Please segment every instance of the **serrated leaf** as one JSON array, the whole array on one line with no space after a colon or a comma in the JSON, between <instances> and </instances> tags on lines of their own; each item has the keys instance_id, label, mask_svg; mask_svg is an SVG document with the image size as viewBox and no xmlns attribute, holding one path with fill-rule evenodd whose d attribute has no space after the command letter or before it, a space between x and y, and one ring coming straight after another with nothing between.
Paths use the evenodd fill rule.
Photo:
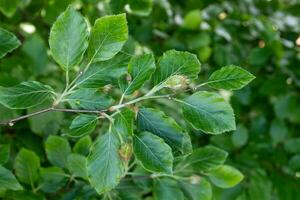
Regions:
<instances>
[{"instance_id":1,"label":"serrated leaf","mask_svg":"<svg viewBox=\"0 0 300 200\"><path fill-rule=\"evenodd\" d=\"M201 68L201 65L195 54L190 53L188 52L182 52L174 50L170 50L166 52L165 52L161 58L159 59L157 68L153 76L154 85L157 85L165 81L170 77L176 75L183 75L187 77L189 79L195 79L197 78Z\"/></svg>"},{"instance_id":2,"label":"serrated leaf","mask_svg":"<svg viewBox=\"0 0 300 200\"><path fill-rule=\"evenodd\" d=\"M6 54L12 51L21 45L21 43L16 36L12 33L4 29L0 28L0 59L4 57Z\"/></svg>"},{"instance_id":3,"label":"serrated leaf","mask_svg":"<svg viewBox=\"0 0 300 200\"><path fill-rule=\"evenodd\" d=\"M208 86L217 89L236 90L240 89L245 86L249 83L256 77L252 75L252 74L245 70L237 66L231 65L223 67L221 69L216 71L209 77L208 82Z\"/></svg>"},{"instance_id":4,"label":"serrated leaf","mask_svg":"<svg viewBox=\"0 0 300 200\"><path fill-rule=\"evenodd\" d=\"M56 192L60 189L66 184L68 180L67 175L61 168L57 167L49 167L47 168L42 168L40 169L41 179L41 188L44 192L48 193L52 193Z\"/></svg>"},{"instance_id":5,"label":"serrated leaf","mask_svg":"<svg viewBox=\"0 0 300 200\"><path fill-rule=\"evenodd\" d=\"M122 48L128 38L128 32L126 16L125 14L121 14L117 15L104 16L96 20L93 28L92 28L90 40L88 50L88 56L89 62L95 62L108 60L116 55Z\"/></svg>"},{"instance_id":6,"label":"serrated leaf","mask_svg":"<svg viewBox=\"0 0 300 200\"><path fill-rule=\"evenodd\" d=\"M107 192L114 188L119 184L120 180L125 174L125 164L121 158L119 154L120 145L121 145L118 137L115 132L109 132L99 137L91 148L90 153L87 159L87 168L88 178L91 185L96 191L100 194Z\"/></svg>"},{"instance_id":7,"label":"serrated leaf","mask_svg":"<svg viewBox=\"0 0 300 200\"><path fill-rule=\"evenodd\" d=\"M187 98L183 101L179 100L179 101L183 106L183 114L185 118L194 128L210 134L220 134L227 131L231 131L236 129L234 114L232 109L229 103L228 103L220 96L218 94L204 91L202 91L193 94Z\"/></svg>"},{"instance_id":8,"label":"serrated leaf","mask_svg":"<svg viewBox=\"0 0 300 200\"><path fill-rule=\"evenodd\" d=\"M169 178L164 178L160 179L155 179L154 184L153 190L154 194L153 195L156 200L171 200L169 199L176 200L184 200L184 196L177 182L177 181L174 180Z\"/></svg>"},{"instance_id":9,"label":"serrated leaf","mask_svg":"<svg viewBox=\"0 0 300 200\"><path fill-rule=\"evenodd\" d=\"M29 150L23 148L23 149L20 150L15 159L14 164L14 168L16 175L21 182L28 184L32 186L34 185L34 184L38 179L38 171L40 167L40 160L39 158L33 151Z\"/></svg>"},{"instance_id":10,"label":"serrated leaf","mask_svg":"<svg viewBox=\"0 0 300 200\"><path fill-rule=\"evenodd\" d=\"M131 140L131 136L135 133L133 133L133 128L135 117L135 112L128 108L125 108L120 111L114 118L115 119L113 128L120 134L123 135L121 136L127 140Z\"/></svg>"},{"instance_id":11,"label":"serrated leaf","mask_svg":"<svg viewBox=\"0 0 300 200\"><path fill-rule=\"evenodd\" d=\"M144 168L150 171L155 172L160 172L168 174L172 174L173 161L173 157L171 148L159 137L149 132L143 132L138 135L135 135L134 138L133 143L134 153L136 157L140 162Z\"/></svg>"},{"instance_id":12,"label":"serrated leaf","mask_svg":"<svg viewBox=\"0 0 300 200\"><path fill-rule=\"evenodd\" d=\"M55 136L51 135L52 136L49 136L45 144L45 148L48 160L50 161L50 163L56 166L64 168L66 166L67 162L67 158L70 153L71 153L71 149L67 139L59 136Z\"/></svg>"},{"instance_id":13,"label":"serrated leaf","mask_svg":"<svg viewBox=\"0 0 300 200\"><path fill-rule=\"evenodd\" d=\"M116 83L118 78L122 75L126 73L127 67L129 60L129 56L123 53L120 53L117 55L112 59L106 61L93 63L83 75L77 80L76 85L81 88L98 88L104 86L108 84L112 84Z\"/></svg>"},{"instance_id":14,"label":"serrated leaf","mask_svg":"<svg viewBox=\"0 0 300 200\"><path fill-rule=\"evenodd\" d=\"M227 165L223 165L218 168L214 169L209 172L208 176L212 183L221 188L229 188L234 186L243 180L244 177L242 173L236 169L232 167Z\"/></svg>"},{"instance_id":15,"label":"serrated leaf","mask_svg":"<svg viewBox=\"0 0 300 200\"><path fill-rule=\"evenodd\" d=\"M20 184L16 178L13 174L12 172L0 165L0 188L1 190L5 189L12 190L22 190L23 188Z\"/></svg>"},{"instance_id":16,"label":"serrated leaf","mask_svg":"<svg viewBox=\"0 0 300 200\"><path fill-rule=\"evenodd\" d=\"M12 109L24 109L32 107L38 105L51 98L54 96L54 92L52 88L50 86L44 85L38 82L34 81L30 81L26 82L23 82L20 84L13 87L6 88L0 87L0 103L5 106Z\"/></svg>"},{"instance_id":17,"label":"serrated leaf","mask_svg":"<svg viewBox=\"0 0 300 200\"><path fill-rule=\"evenodd\" d=\"M65 98L65 102L66 100L70 105L72 109L77 109L94 110L98 110L107 109L112 103L112 99L105 96L101 94L98 90L94 89L78 89L73 93L69 96Z\"/></svg>"},{"instance_id":18,"label":"serrated leaf","mask_svg":"<svg viewBox=\"0 0 300 200\"><path fill-rule=\"evenodd\" d=\"M199 183L196 183L184 181L180 181L179 184L183 192L187 199L192 200L212 200L212 189L211 185L205 178L201 177L199 181Z\"/></svg>"},{"instance_id":19,"label":"serrated leaf","mask_svg":"<svg viewBox=\"0 0 300 200\"><path fill-rule=\"evenodd\" d=\"M79 154L71 154L68 156L67 163L67 167L69 171L70 171L73 176L78 177L85 179L87 179L87 170L86 165L87 167L87 161L86 157L83 156Z\"/></svg>"},{"instance_id":20,"label":"serrated leaf","mask_svg":"<svg viewBox=\"0 0 300 200\"><path fill-rule=\"evenodd\" d=\"M145 55L141 55L132 57L128 65L128 72L130 76L131 80L131 81L127 82L126 77L121 77L124 79L123 80L119 82L120 87L123 92L123 94L128 95L129 95L143 86L145 82L151 78L151 76L155 70L155 61L153 55L154 54L143 54Z\"/></svg>"},{"instance_id":21,"label":"serrated leaf","mask_svg":"<svg viewBox=\"0 0 300 200\"><path fill-rule=\"evenodd\" d=\"M72 122L69 128L69 130L68 135L72 137L81 137L88 134L92 133L95 129L97 124L97 121L98 119L96 115L90 115L82 114L78 116L72 121Z\"/></svg>"},{"instance_id":22,"label":"serrated leaf","mask_svg":"<svg viewBox=\"0 0 300 200\"><path fill-rule=\"evenodd\" d=\"M137 124L140 131L147 131L152 133L160 137L175 151L183 153L189 153L192 151L192 147L189 135L179 126L175 120L171 118L166 115L161 111L155 109L149 108L141 108L138 113L137 120Z\"/></svg>"},{"instance_id":23,"label":"serrated leaf","mask_svg":"<svg viewBox=\"0 0 300 200\"><path fill-rule=\"evenodd\" d=\"M187 168L191 168L197 172L202 171L206 172L210 170L214 169L222 165L225 161L228 155L229 154L225 151L219 148L212 146L207 146L200 148L196 149L188 156L176 166L177 171L182 171Z\"/></svg>"},{"instance_id":24,"label":"serrated leaf","mask_svg":"<svg viewBox=\"0 0 300 200\"><path fill-rule=\"evenodd\" d=\"M83 57L83 55L88 45L88 38L89 34L88 27L86 20L73 8L70 5L57 19L53 25L50 32L49 43L51 52L54 59L64 70L68 70L75 66L75 65L79 64Z\"/></svg>"}]
</instances>

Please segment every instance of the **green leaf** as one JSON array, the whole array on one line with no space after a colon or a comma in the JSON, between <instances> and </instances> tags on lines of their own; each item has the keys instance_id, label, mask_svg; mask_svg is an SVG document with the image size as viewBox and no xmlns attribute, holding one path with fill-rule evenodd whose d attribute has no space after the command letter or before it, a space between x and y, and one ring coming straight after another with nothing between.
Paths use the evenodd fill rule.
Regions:
<instances>
[{"instance_id":1,"label":"green leaf","mask_svg":"<svg viewBox=\"0 0 300 200\"><path fill-rule=\"evenodd\" d=\"M207 146L200 148L196 149L188 156L176 166L177 171L181 171L189 167L193 167L191 168L198 172L204 171L205 172L216 168L222 165L225 161L228 155L229 154L225 151L219 148L212 146Z\"/></svg>"},{"instance_id":2,"label":"green leaf","mask_svg":"<svg viewBox=\"0 0 300 200\"><path fill-rule=\"evenodd\" d=\"M133 141L134 153L136 157L140 162L144 168L150 171L155 172L160 172L170 174L172 174L173 161L173 157L171 148L159 137L149 132L143 132L138 135L135 135Z\"/></svg>"},{"instance_id":3,"label":"green leaf","mask_svg":"<svg viewBox=\"0 0 300 200\"><path fill-rule=\"evenodd\" d=\"M21 43L15 35L4 29L0 28L0 59L2 58L8 53L12 51L21 45ZM1 4L0 6L1 8Z\"/></svg>"},{"instance_id":4,"label":"green leaf","mask_svg":"<svg viewBox=\"0 0 300 200\"><path fill-rule=\"evenodd\" d=\"M32 107L40 104L49 99L54 97L54 92L52 88L50 86L44 85L38 82L34 81L31 81L27 82L23 82L20 84L13 87L5 88L0 87L0 103L5 106L12 109L24 109Z\"/></svg>"},{"instance_id":5,"label":"green leaf","mask_svg":"<svg viewBox=\"0 0 300 200\"><path fill-rule=\"evenodd\" d=\"M151 13L152 9L153 0L129 0L129 12L135 15L140 16L147 16Z\"/></svg>"},{"instance_id":6,"label":"green leaf","mask_svg":"<svg viewBox=\"0 0 300 200\"><path fill-rule=\"evenodd\" d=\"M4 164L8 161L10 153L10 144L0 144L0 164Z\"/></svg>"},{"instance_id":7,"label":"green leaf","mask_svg":"<svg viewBox=\"0 0 300 200\"><path fill-rule=\"evenodd\" d=\"M163 178L161 179L155 179L154 184L153 190L154 194L153 195L155 200L171 200L169 199L176 200L184 200L184 196L177 183L175 180L168 178Z\"/></svg>"},{"instance_id":8,"label":"green leaf","mask_svg":"<svg viewBox=\"0 0 300 200\"><path fill-rule=\"evenodd\" d=\"M247 85L249 83L256 77L252 75L252 74L245 70L237 66L231 65L223 67L222 68L216 71L209 77L208 82L207 82L210 87L217 89L235 90L240 89Z\"/></svg>"},{"instance_id":9,"label":"green leaf","mask_svg":"<svg viewBox=\"0 0 300 200\"><path fill-rule=\"evenodd\" d=\"M96 115L90 115L82 114L78 116L72 121L72 122L69 128L69 130L68 135L72 137L81 137L88 134L92 133L95 129L97 124L97 121L98 119Z\"/></svg>"},{"instance_id":10,"label":"green leaf","mask_svg":"<svg viewBox=\"0 0 300 200\"><path fill-rule=\"evenodd\" d=\"M20 2L20 0L0 0L0 11L7 17L11 18L15 13L17 9L18 5ZM1 35L0 37L1 39ZM1 41L0 43L1 45Z\"/></svg>"},{"instance_id":11,"label":"green leaf","mask_svg":"<svg viewBox=\"0 0 300 200\"><path fill-rule=\"evenodd\" d=\"M49 136L45 144L45 146L47 157L51 164L55 165L56 166L64 168L66 166L67 162L67 158L70 153L71 153L71 149L67 139L59 136L55 136L51 135L52 136Z\"/></svg>"},{"instance_id":12,"label":"green leaf","mask_svg":"<svg viewBox=\"0 0 300 200\"><path fill-rule=\"evenodd\" d=\"M197 177L200 178L199 181L198 181L195 176L195 182L193 182L193 180L189 182L185 181L180 181L179 184L183 192L187 199L192 200L212 200L212 189L211 185L205 178L201 177Z\"/></svg>"},{"instance_id":13,"label":"green leaf","mask_svg":"<svg viewBox=\"0 0 300 200\"><path fill-rule=\"evenodd\" d=\"M1 190L5 189L10 190L22 190L23 188L17 180L15 176L14 176L12 172L0 165L0 188Z\"/></svg>"},{"instance_id":14,"label":"green leaf","mask_svg":"<svg viewBox=\"0 0 300 200\"><path fill-rule=\"evenodd\" d=\"M284 148L286 152L291 153L300 153L300 137L296 138L292 138L288 139L285 141L284 142Z\"/></svg>"},{"instance_id":15,"label":"green leaf","mask_svg":"<svg viewBox=\"0 0 300 200\"><path fill-rule=\"evenodd\" d=\"M112 103L112 99L105 96L101 94L98 90L94 89L80 89L78 90L77 90L65 99L70 105L72 109L77 109L94 110L98 110L107 109Z\"/></svg>"},{"instance_id":16,"label":"green leaf","mask_svg":"<svg viewBox=\"0 0 300 200\"><path fill-rule=\"evenodd\" d=\"M87 50L89 62L95 62L108 60L116 55L122 48L128 38L128 32L126 16L125 14L120 14L118 15L105 16L96 20L93 28L92 28L90 40L88 50Z\"/></svg>"},{"instance_id":17,"label":"green leaf","mask_svg":"<svg viewBox=\"0 0 300 200\"><path fill-rule=\"evenodd\" d=\"M123 78L123 79L119 84L121 89L125 95L129 95L143 86L145 82L151 78L151 76L155 70L155 61L153 55L154 54L144 54L146 55L141 55L132 57L128 65L128 71L131 80L127 82L127 76L121 78Z\"/></svg>"},{"instance_id":18,"label":"green leaf","mask_svg":"<svg viewBox=\"0 0 300 200\"><path fill-rule=\"evenodd\" d=\"M227 131L231 131L236 129L234 114L230 104L225 101L222 97L217 94L205 91L201 91L193 94L187 98L183 101L179 100L178 101L183 104L183 114L185 118L194 128L210 134L220 134Z\"/></svg>"},{"instance_id":19,"label":"green leaf","mask_svg":"<svg viewBox=\"0 0 300 200\"><path fill-rule=\"evenodd\" d=\"M38 180L38 173L40 166L40 160L38 156L32 151L22 148L17 155L14 162L14 168L16 175L21 182L29 184L33 187L34 183Z\"/></svg>"},{"instance_id":20,"label":"green leaf","mask_svg":"<svg viewBox=\"0 0 300 200\"><path fill-rule=\"evenodd\" d=\"M177 124L175 120L171 118L166 115L161 111L150 108L141 108L138 113L137 120L137 124L140 131L147 131L152 133L164 139L164 140L170 147L176 151L183 153L189 153L192 151L192 147L189 135Z\"/></svg>"},{"instance_id":21,"label":"green leaf","mask_svg":"<svg viewBox=\"0 0 300 200\"><path fill-rule=\"evenodd\" d=\"M276 119L272 121L270 129L270 134L273 144L276 145L281 142L284 142L288 134L288 129L285 124L284 121Z\"/></svg>"},{"instance_id":22,"label":"green leaf","mask_svg":"<svg viewBox=\"0 0 300 200\"><path fill-rule=\"evenodd\" d=\"M120 134L121 134L123 138L126 138L126 140L131 140L131 136L135 133L133 133L133 128L135 117L135 112L128 108L124 108L121 112L117 112L119 113L114 117L114 124L113 128Z\"/></svg>"},{"instance_id":23,"label":"green leaf","mask_svg":"<svg viewBox=\"0 0 300 200\"><path fill-rule=\"evenodd\" d=\"M40 169L41 179L41 188L44 192L51 193L57 192L60 189L66 184L68 180L67 175L61 168L57 167L50 167L46 168L42 168Z\"/></svg>"},{"instance_id":24,"label":"green leaf","mask_svg":"<svg viewBox=\"0 0 300 200\"><path fill-rule=\"evenodd\" d=\"M157 68L154 74L153 75L154 84L157 85L165 81L170 77L176 75L181 75L185 76L190 79L195 79L197 78L201 68L201 65L195 54L190 53L188 52L182 52L174 50L170 50L166 52L165 52L161 58L159 59Z\"/></svg>"},{"instance_id":25,"label":"green leaf","mask_svg":"<svg viewBox=\"0 0 300 200\"><path fill-rule=\"evenodd\" d=\"M184 17L183 23L183 27L187 29L194 30L200 29L200 25L202 21L202 19L201 12L198 10L192 10L188 12Z\"/></svg>"},{"instance_id":26,"label":"green leaf","mask_svg":"<svg viewBox=\"0 0 300 200\"><path fill-rule=\"evenodd\" d=\"M248 131L244 125L238 125L237 128L236 132L235 130L234 132L231 136L231 138L232 142L235 147L239 148L243 146L247 143L249 135L248 137Z\"/></svg>"},{"instance_id":27,"label":"green leaf","mask_svg":"<svg viewBox=\"0 0 300 200\"><path fill-rule=\"evenodd\" d=\"M63 69L67 71L76 65L79 64L83 57L83 55L88 45L88 38L89 34L88 27L86 20L73 8L70 5L57 19L53 25L50 32L49 43L51 52L54 59Z\"/></svg>"},{"instance_id":28,"label":"green leaf","mask_svg":"<svg viewBox=\"0 0 300 200\"><path fill-rule=\"evenodd\" d=\"M88 155L91 144L92 146L92 141L89 135L88 135L86 136L85 136L79 139L75 144L73 148L73 152L79 154L86 156Z\"/></svg>"},{"instance_id":29,"label":"green leaf","mask_svg":"<svg viewBox=\"0 0 300 200\"><path fill-rule=\"evenodd\" d=\"M77 85L82 88L97 88L104 86L108 84L113 84L115 80L116 80L122 75L126 73L129 60L129 56L123 53L120 53L117 55L112 59L105 61L101 62L93 63L83 75L77 80L76 85Z\"/></svg>"},{"instance_id":30,"label":"green leaf","mask_svg":"<svg viewBox=\"0 0 300 200\"><path fill-rule=\"evenodd\" d=\"M234 186L243 180L244 177L242 173L236 169L230 166L224 165L218 168L211 170L208 175L212 183L221 188L229 188Z\"/></svg>"},{"instance_id":31,"label":"green leaf","mask_svg":"<svg viewBox=\"0 0 300 200\"><path fill-rule=\"evenodd\" d=\"M118 137L115 132L109 132L104 135L100 136L91 148L90 154L87 159L87 168L88 178L92 187L100 194L107 192L114 188L119 184L120 180L125 174L125 165L119 153L120 145L121 145Z\"/></svg>"},{"instance_id":32,"label":"green leaf","mask_svg":"<svg viewBox=\"0 0 300 200\"><path fill-rule=\"evenodd\" d=\"M70 154L68 157L67 161L67 165L68 169L74 177L79 177L85 179L87 179L87 170L86 165L87 167L87 161L86 157L83 156L79 154Z\"/></svg>"}]
</instances>

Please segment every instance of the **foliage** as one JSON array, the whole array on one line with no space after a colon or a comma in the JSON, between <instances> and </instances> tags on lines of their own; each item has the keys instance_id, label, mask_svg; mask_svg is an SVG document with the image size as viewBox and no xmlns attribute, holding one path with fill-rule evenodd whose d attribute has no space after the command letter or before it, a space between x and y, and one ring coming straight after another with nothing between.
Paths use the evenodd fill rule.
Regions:
<instances>
[{"instance_id":1,"label":"foliage","mask_svg":"<svg viewBox=\"0 0 300 200\"><path fill-rule=\"evenodd\" d=\"M299 2L279 0L267 1L232 1L114 0L106 1L92 0L12 1L0 0L0 72L0 190L0 196L5 199L188 199L196 200L223 199L294 199L299 195L299 140L297 133L300 121L299 114L299 71L296 66L299 62Z\"/></svg>"}]
</instances>

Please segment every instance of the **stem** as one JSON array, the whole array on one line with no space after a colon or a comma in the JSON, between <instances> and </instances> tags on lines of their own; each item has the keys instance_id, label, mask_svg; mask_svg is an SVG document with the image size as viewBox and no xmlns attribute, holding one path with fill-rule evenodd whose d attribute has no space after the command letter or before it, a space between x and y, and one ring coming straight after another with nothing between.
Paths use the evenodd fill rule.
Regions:
<instances>
[{"instance_id":1,"label":"stem","mask_svg":"<svg viewBox=\"0 0 300 200\"><path fill-rule=\"evenodd\" d=\"M69 84L69 71L67 69L66 74L66 88L68 88Z\"/></svg>"}]
</instances>

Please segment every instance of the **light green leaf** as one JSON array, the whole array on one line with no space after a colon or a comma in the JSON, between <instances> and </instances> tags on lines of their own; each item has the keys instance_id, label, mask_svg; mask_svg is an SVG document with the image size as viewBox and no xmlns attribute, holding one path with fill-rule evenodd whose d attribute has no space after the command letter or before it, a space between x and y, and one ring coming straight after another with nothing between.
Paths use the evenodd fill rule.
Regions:
<instances>
[{"instance_id":1,"label":"light green leaf","mask_svg":"<svg viewBox=\"0 0 300 200\"><path fill-rule=\"evenodd\" d=\"M189 153L192 151L192 147L189 135L177 124L175 120L171 118L166 115L161 111L150 108L141 108L138 113L137 120L138 127L140 131L147 131L152 133L160 137L173 149L178 152L185 153Z\"/></svg>"},{"instance_id":2,"label":"light green leaf","mask_svg":"<svg viewBox=\"0 0 300 200\"><path fill-rule=\"evenodd\" d=\"M187 199L192 200L212 200L212 189L211 185L205 178L201 177L197 177L200 178L198 183L198 180L196 180L195 181L195 182L180 181L179 184L183 192ZM196 179L196 176L195 178Z\"/></svg>"},{"instance_id":3,"label":"light green leaf","mask_svg":"<svg viewBox=\"0 0 300 200\"><path fill-rule=\"evenodd\" d=\"M31 185L32 187L34 184L38 179L38 171L40 167L40 160L39 158L33 151L29 150L23 148L23 149L20 150L15 159L14 164L14 168L16 175L20 181Z\"/></svg>"},{"instance_id":4,"label":"light green leaf","mask_svg":"<svg viewBox=\"0 0 300 200\"><path fill-rule=\"evenodd\" d=\"M192 10L187 13L184 17L183 22L183 27L187 29L194 30L200 29L200 25L202 21L202 18L201 13L198 9L196 10Z\"/></svg>"},{"instance_id":5,"label":"light green leaf","mask_svg":"<svg viewBox=\"0 0 300 200\"><path fill-rule=\"evenodd\" d=\"M211 170L208 175L210 180L212 181L212 183L221 188L229 188L234 186L243 180L244 177L242 173L236 169L232 167L227 165L223 165L218 168Z\"/></svg>"},{"instance_id":6,"label":"light green leaf","mask_svg":"<svg viewBox=\"0 0 300 200\"><path fill-rule=\"evenodd\" d=\"M20 0L0 0L0 10L5 16L10 18L11 17L14 15L17 9L18 5L20 2ZM1 35L0 37L1 39ZM0 43L1 45L1 41Z\"/></svg>"},{"instance_id":7,"label":"light green leaf","mask_svg":"<svg viewBox=\"0 0 300 200\"><path fill-rule=\"evenodd\" d=\"M194 128L210 134L220 134L227 131L231 131L236 129L234 114L230 104L225 101L222 97L217 94L205 91L201 91L193 94L187 98L183 101L179 100L178 101L183 104L183 114L185 118Z\"/></svg>"},{"instance_id":8,"label":"light green leaf","mask_svg":"<svg viewBox=\"0 0 300 200\"><path fill-rule=\"evenodd\" d=\"M0 164L4 164L8 161L10 152L10 144L0 144Z\"/></svg>"},{"instance_id":9,"label":"light green leaf","mask_svg":"<svg viewBox=\"0 0 300 200\"><path fill-rule=\"evenodd\" d=\"M72 174L73 176L78 177L85 179L87 179L87 170L86 165L87 167L87 161L86 157L83 156L79 154L70 154L68 157L67 161L67 165L68 169Z\"/></svg>"},{"instance_id":10,"label":"light green leaf","mask_svg":"<svg viewBox=\"0 0 300 200\"><path fill-rule=\"evenodd\" d=\"M168 178L163 178L161 179L155 179L154 183L154 187L153 190L154 194L153 195L155 200L171 200L169 199L176 200L184 200L184 196L178 185L178 184L175 180Z\"/></svg>"},{"instance_id":11,"label":"light green leaf","mask_svg":"<svg viewBox=\"0 0 300 200\"><path fill-rule=\"evenodd\" d=\"M81 137L88 134L92 133L95 129L97 124L97 120L98 120L96 115L90 115L82 114L78 116L72 121L72 122L69 128L69 130L68 135L72 137Z\"/></svg>"},{"instance_id":12,"label":"light green leaf","mask_svg":"<svg viewBox=\"0 0 300 200\"><path fill-rule=\"evenodd\" d=\"M23 188L17 180L15 176L14 176L12 172L0 165L0 188L1 190L5 189L12 190L22 190Z\"/></svg>"},{"instance_id":13,"label":"light green leaf","mask_svg":"<svg viewBox=\"0 0 300 200\"><path fill-rule=\"evenodd\" d=\"M248 137L248 131L245 126L241 124L237 126L237 130L235 131L234 132L231 136L231 138L232 142L235 147L239 148L243 146L247 143L249 135Z\"/></svg>"},{"instance_id":14,"label":"light green leaf","mask_svg":"<svg viewBox=\"0 0 300 200\"><path fill-rule=\"evenodd\" d=\"M0 59L6 55L8 53L12 51L21 45L21 43L15 35L4 29L0 28ZM1 4L0 6L1 8Z\"/></svg>"},{"instance_id":15,"label":"light green leaf","mask_svg":"<svg viewBox=\"0 0 300 200\"><path fill-rule=\"evenodd\" d=\"M200 148L196 149L188 156L176 166L177 171L181 171L185 169L190 167L196 171L199 172L199 171L203 171L205 172L216 168L222 165L225 161L228 155L229 154L225 151L219 148L212 146L207 146Z\"/></svg>"},{"instance_id":16,"label":"light green leaf","mask_svg":"<svg viewBox=\"0 0 300 200\"><path fill-rule=\"evenodd\" d=\"M240 89L247 85L249 83L256 77L252 75L252 74L245 70L237 66L231 65L223 67L221 69L216 71L209 77L208 82L207 82L210 87L217 89L235 90Z\"/></svg>"},{"instance_id":17,"label":"light green leaf","mask_svg":"<svg viewBox=\"0 0 300 200\"><path fill-rule=\"evenodd\" d=\"M188 52L182 52L174 50L170 50L166 52L165 52L161 58L159 59L157 68L154 74L153 75L154 84L157 85L165 81L170 77L176 75L181 75L185 76L190 79L195 79L197 78L201 68L201 65L196 55L193 54Z\"/></svg>"},{"instance_id":18,"label":"light green leaf","mask_svg":"<svg viewBox=\"0 0 300 200\"><path fill-rule=\"evenodd\" d=\"M86 136L85 136L79 139L75 144L73 148L73 152L79 154L86 156L88 155L91 144L92 146L92 141L89 135L88 135Z\"/></svg>"},{"instance_id":19,"label":"light green leaf","mask_svg":"<svg viewBox=\"0 0 300 200\"><path fill-rule=\"evenodd\" d=\"M50 135L52 136L49 136L45 144L45 148L48 160L50 161L50 163L56 166L64 168L66 166L67 162L67 158L70 153L71 153L71 149L69 144L66 138L65 138L58 136Z\"/></svg>"},{"instance_id":20,"label":"light green leaf","mask_svg":"<svg viewBox=\"0 0 300 200\"><path fill-rule=\"evenodd\" d=\"M70 105L72 109L77 109L94 110L98 110L107 109L112 103L112 99L105 96L101 94L98 90L94 89L80 89L78 90L77 90L65 99Z\"/></svg>"},{"instance_id":21,"label":"light green leaf","mask_svg":"<svg viewBox=\"0 0 300 200\"><path fill-rule=\"evenodd\" d=\"M61 168L57 167L50 167L46 168L41 168L40 171L41 177L41 181L40 186L41 184L41 189L45 192L50 193L54 193L58 191L60 189L67 183L68 179L67 175Z\"/></svg>"},{"instance_id":22,"label":"light green leaf","mask_svg":"<svg viewBox=\"0 0 300 200\"><path fill-rule=\"evenodd\" d=\"M91 151L87 159L87 168L88 178L92 187L100 194L107 192L114 188L119 184L120 180L125 174L125 164L121 158L119 151L121 145L118 137L115 132L109 132L104 135L100 136L91 148Z\"/></svg>"},{"instance_id":23,"label":"light green leaf","mask_svg":"<svg viewBox=\"0 0 300 200\"><path fill-rule=\"evenodd\" d=\"M83 55L88 45L88 38L89 34L88 27L86 20L73 8L70 5L57 19L53 25L50 32L49 43L51 52L54 59L63 69L67 71L76 65L79 64L83 57Z\"/></svg>"},{"instance_id":24,"label":"light green leaf","mask_svg":"<svg viewBox=\"0 0 300 200\"><path fill-rule=\"evenodd\" d=\"M49 99L54 97L54 92L52 88L50 86L44 85L38 82L34 81L31 81L27 82L23 82L20 84L13 87L6 88L0 87L0 103L5 106L12 109L24 109L32 107L40 104Z\"/></svg>"},{"instance_id":25,"label":"light green leaf","mask_svg":"<svg viewBox=\"0 0 300 200\"><path fill-rule=\"evenodd\" d=\"M155 61L153 55L154 54L144 54L146 55L141 55L132 57L128 65L128 71L131 80L127 82L127 76L123 77L122 76L123 80L121 80L119 84L121 89L125 95L129 95L143 86L145 82L151 78L151 76L155 70Z\"/></svg>"},{"instance_id":26,"label":"light green leaf","mask_svg":"<svg viewBox=\"0 0 300 200\"><path fill-rule=\"evenodd\" d=\"M97 88L104 86L108 84L112 84L122 75L126 73L129 60L130 57L128 55L121 53L117 55L112 59L105 61L101 62L93 63L83 75L77 80L76 85L77 85L82 88Z\"/></svg>"},{"instance_id":27,"label":"light green leaf","mask_svg":"<svg viewBox=\"0 0 300 200\"><path fill-rule=\"evenodd\" d=\"M173 157L171 148L159 137L149 132L142 132L141 134L137 135L134 136L134 137L133 143L134 153L136 157L140 162L144 168L150 171L155 172L160 172L170 174L172 174L173 161Z\"/></svg>"},{"instance_id":28,"label":"light green leaf","mask_svg":"<svg viewBox=\"0 0 300 200\"><path fill-rule=\"evenodd\" d=\"M129 0L129 9L128 11L133 14L139 16L147 16L151 13L152 9L153 0Z\"/></svg>"},{"instance_id":29,"label":"light green leaf","mask_svg":"<svg viewBox=\"0 0 300 200\"><path fill-rule=\"evenodd\" d=\"M92 28L90 40L88 50L88 58L90 62L95 62L108 60L116 55L122 48L128 38L128 30L126 16L125 14L121 14L117 15L104 16L96 20L93 28Z\"/></svg>"}]
</instances>

